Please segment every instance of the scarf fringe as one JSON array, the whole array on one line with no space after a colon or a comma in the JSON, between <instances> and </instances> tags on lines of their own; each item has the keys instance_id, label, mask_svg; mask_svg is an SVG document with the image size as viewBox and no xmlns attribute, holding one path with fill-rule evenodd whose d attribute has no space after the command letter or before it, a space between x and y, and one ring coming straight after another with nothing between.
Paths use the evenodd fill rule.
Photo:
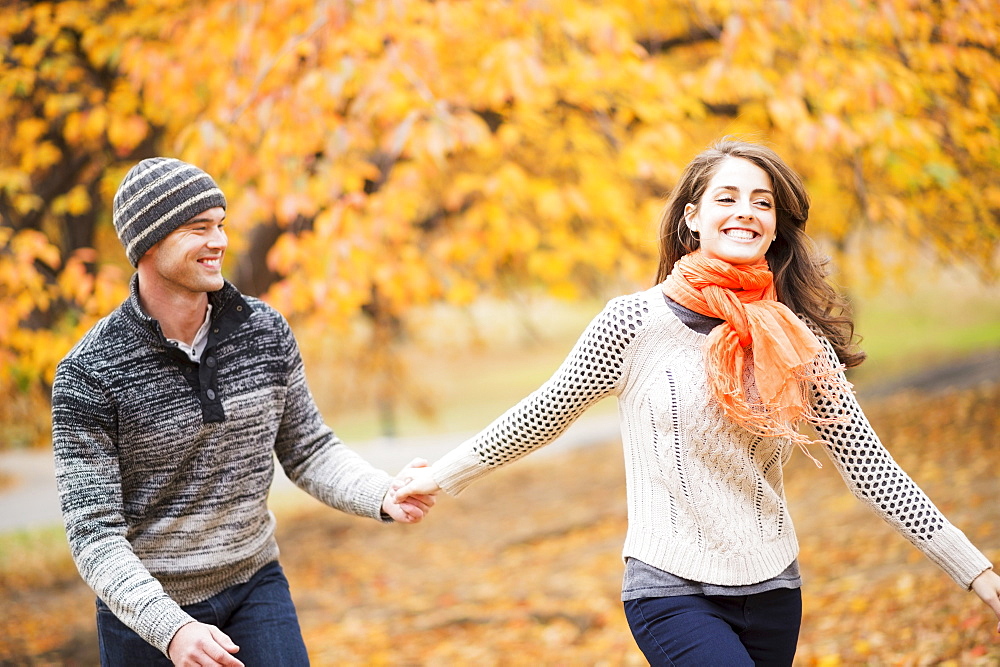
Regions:
<instances>
[{"instance_id":1,"label":"scarf fringe","mask_svg":"<svg viewBox=\"0 0 1000 667\"><path fill-rule=\"evenodd\" d=\"M814 385L820 400L836 400L836 393L853 391L842 373L843 368L835 358L831 358L816 333L776 297L772 274L765 259L751 265L736 265L706 257L698 249L678 259L661 288L667 296L693 311L726 321L710 333L705 342L705 357L709 388L729 419L761 437L788 437L819 467L823 466L807 449L811 439L796 429L803 420L819 426L840 422L841 418L823 418L816 414L809 399L810 384ZM752 375L756 391L748 391L744 375ZM748 347L753 356L754 368L745 368Z\"/></svg>"},{"instance_id":2,"label":"scarf fringe","mask_svg":"<svg viewBox=\"0 0 1000 667\"><path fill-rule=\"evenodd\" d=\"M853 393L853 386L842 374L846 367L840 364L833 366L821 354L813 362L802 365L794 370L794 381L802 394L801 409L782 415L782 409L778 403L749 399L742 378L742 358L737 366L739 371L734 377L719 373L708 380L727 417L740 424L756 435L764 437L783 437L791 440L819 469L824 466L809 450L808 445L815 443L829 445L828 441L819 438L813 439L797 430L798 425L804 421L814 426L827 426L845 422L849 415L824 418L817 414L809 401L808 394L812 386L819 399L840 403L840 393Z\"/></svg>"}]
</instances>

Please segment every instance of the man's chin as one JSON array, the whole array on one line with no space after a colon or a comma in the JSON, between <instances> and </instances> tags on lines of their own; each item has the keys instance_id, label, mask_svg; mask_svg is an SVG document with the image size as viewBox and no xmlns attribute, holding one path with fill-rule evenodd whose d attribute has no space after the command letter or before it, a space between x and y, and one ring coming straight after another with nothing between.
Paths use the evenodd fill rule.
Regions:
<instances>
[{"instance_id":1,"label":"man's chin","mask_svg":"<svg viewBox=\"0 0 1000 667\"><path fill-rule=\"evenodd\" d=\"M223 288L225 281L221 275L216 278L210 278L200 281L200 291L209 292L214 292Z\"/></svg>"}]
</instances>

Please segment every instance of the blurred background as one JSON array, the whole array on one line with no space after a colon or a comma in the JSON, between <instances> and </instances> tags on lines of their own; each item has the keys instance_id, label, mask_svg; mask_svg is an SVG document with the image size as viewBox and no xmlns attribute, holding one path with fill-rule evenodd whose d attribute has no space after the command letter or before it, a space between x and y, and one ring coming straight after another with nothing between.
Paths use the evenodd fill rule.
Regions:
<instances>
[{"instance_id":1,"label":"blurred background","mask_svg":"<svg viewBox=\"0 0 1000 667\"><path fill-rule=\"evenodd\" d=\"M78 338L125 297L131 270L110 223L110 201L124 173L140 159L163 154L190 161L214 175L229 200L225 273L243 292L268 300L290 319L302 347L314 396L337 434L386 467L402 466L414 453L432 457L483 426L546 379L608 297L650 286L656 269L656 217L685 163L714 140L730 134L770 145L804 176L813 201L808 230L831 262L831 280L851 298L869 359L852 377L884 441L937 502L995 560L1000 554L997 478L986 463L999 453L1000 300L996 295L1000 244L1000 17L992 0L698 0L198 0L69 0L61 2L6 2L0 12L0 456L0 496L14 497L25 520L0 530L0 664L93 664L92 596L73 571L57 517L31 519L30 474L41 475L38 505L52 504L48 395L56 364ZM617 602L625 502L613 404L600 404L585 418L569 446L491 479L413 530L364 526L312 506L302 493L275 491L290 575L317 664L640 664ZM803 664L997 664L1000 648L978 604L868 516L854 529L854 506L829 466L819 472L793 463L789 491L805 554L816 559L800 656ZM927 591L941 606L927 614Z\"/></svg>"}]
</instances>

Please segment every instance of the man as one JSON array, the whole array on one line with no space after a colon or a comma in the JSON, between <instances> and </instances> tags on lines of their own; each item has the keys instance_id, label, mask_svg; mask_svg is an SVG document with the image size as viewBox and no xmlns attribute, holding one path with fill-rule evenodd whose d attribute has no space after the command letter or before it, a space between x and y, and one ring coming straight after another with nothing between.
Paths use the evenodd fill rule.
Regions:
<instances>
[{"instance_id":1,"label":"man","mask_svg":"<svg viewBox=\"0 0 1000 667\"><path fill-rule=\"evenodd\" d=\"M274 518L266 506L276 457L291 480L319 500L342 511L385 521L418 522L434 502L431 496L395 503L392 479L347 448L324 423L308 389L296 340L283 316L259 300L243 295L220 274L227 241L225 230L226 199L212 178L197 167L168 157L143 160L127 173L113 200L113 223L133 267L130 298L96 324L59 364L53 388L53 440L58 485L70 549L83 578L98 594L97 622L102 664L242 665L282 665L309 663L285 577L279 567ZM418 459L400 473L425 464Z\"/></svg>"}]
</instances>

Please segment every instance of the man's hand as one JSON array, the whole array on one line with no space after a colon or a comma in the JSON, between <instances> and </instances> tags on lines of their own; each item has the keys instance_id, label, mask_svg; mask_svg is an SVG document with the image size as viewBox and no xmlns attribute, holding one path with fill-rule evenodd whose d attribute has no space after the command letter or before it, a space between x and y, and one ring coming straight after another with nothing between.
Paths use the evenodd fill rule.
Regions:
<instances>
[{"instance_id":1,"label":"man's hand","mask_svg":"<svg viewBox=\"0 0 1000 667\"><path fill-rule=\"evenodd\" d=\"M436 501L433 494L408 494L404 497L397 497L397 490L412 479L415 470L426 470L428 465L426 460L417 458L400 471L393 481L383 500L382 511L396 521L403 523L416 523L422 520Z\"/></svg>"},{"instance_id":2,"label":"man's hand","mask_svg":"<svg viewBox=\"0 0 1000 667\"><path fill-rule=\"evenodd\" d=\"M181 627L175 634L168 647L168 655L173 664L182 667L207 666L218 665L224 667L243 667L243 663L232 656L240 649L229 637L215 626L196 622L192 622Z\"/></svg>"}]
</instances>

